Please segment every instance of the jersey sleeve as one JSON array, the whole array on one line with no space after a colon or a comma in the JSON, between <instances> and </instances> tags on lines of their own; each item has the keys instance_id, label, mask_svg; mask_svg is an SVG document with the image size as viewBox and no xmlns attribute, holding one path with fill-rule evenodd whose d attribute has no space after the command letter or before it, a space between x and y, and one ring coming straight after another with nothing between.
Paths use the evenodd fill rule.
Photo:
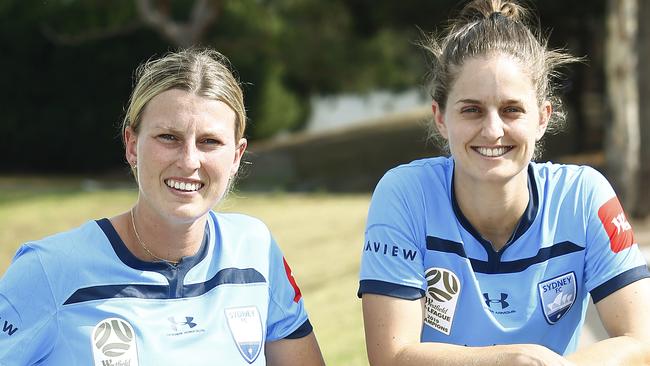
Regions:
<instances>
[{"instance_id":1,"label":"jersey sleeve","mask_svg":"<svg viewBox=\"0 0 650 366\"><path fill-rule=\"evenodd\" d=\"M614 191L608 181L599 173L589 167L585 173L584 181L588 189L587 198L588 212L585 272L586 286L592 297L593 301L597 302L619 289L633 282L650 276L645 260L635 239L633 230Z\"/></svg>"},{"instance_id":2,"label":"jersey sleeve","mask_svg":"<svg viewBox=\"0 0 650 366\"><path fill-rule=\"evenodd\" d=\"M424 204L421 192L415 187L405 186L408 182L393 171L389 171L379 182L373 194L369 209L361 260L360 279L358 296L360 297L365 293L371 293L412 300L423 297L426 286L422 253L418 244L419 233L425 230L419 225L419 221L424 220L424 213L420 205Z\"/></svg>"},{"instance_id":3,"label":"jersey sleeve","mask_svg":"<svg viewBox=\"0 0 650 366\"><path fill-rule=\"evenodd\" d=\"M36 364L45 359L55 344L57 332L56 309L48 279L36 251L28 245L24 245L19 249L10 266L0 281L0 365L31 365Z\"/></svg>"},{"instance_id":4,"label":"jersey sleeve","mask_svg":"<svg viewBox=\"0 0 650 366\"><path fill-rule=\"evenodd\" d=\"M270 297L269 310L267 324L267 341L271 341L288 338L289 339L302 338L312 332L312 327L309 321L300 289L299 288L288 264L277 244L272 240L270 251L269 281Z\"/></svg>"}]
</instances>

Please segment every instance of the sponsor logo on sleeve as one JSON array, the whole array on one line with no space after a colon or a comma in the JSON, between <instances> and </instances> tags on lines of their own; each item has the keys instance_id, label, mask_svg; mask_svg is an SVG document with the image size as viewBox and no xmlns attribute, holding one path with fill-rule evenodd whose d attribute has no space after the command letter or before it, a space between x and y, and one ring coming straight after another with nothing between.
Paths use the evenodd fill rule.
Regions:
<instances>
[{"instance_id":1,"label":"sponsor logo on sleeve","mask_svg":"<svg viewBox=\"0 0 650 366\"><path fill-rule=\"evenodd\" d=\"M18 331L18 328L8 320L4 319L0 316L0 325L2 326L1 330L0 335L5 334L3 335L11 336Z\"/></svg>"},{"instance_id":2,"label":"sponsor logo on sleeve","mask_svg":"<svg viewBox=\"0 0 650 366\"><path fill-rule=\"evenodd\" d=\"M294 296L293 301L297 303L298 303L301 298L301 292L297 284L290 268L285 258L283 257L284 268L288 279L291 285L294 290Z\"/></svg>"},{"instance_id":3,"label":"sponsor logo on sleeve","mask_svg":"<svg viewBox=\"0 0 650 366\"><path fill-rule=\"evenodd\" d=\"M549 324L555 324L567 313L575 302L577 291L575 276L574 272L570 272L545 281L538 284L538 288L544 315Z\"/></svg>"},{"instance_id":4,"label":"sponsor logo on sleeve","mask_svg":"<svg viewBox=\"0 0 650 366\"><path fill-rule=\"evenodd\" d=\"M22 326L20 320L20 316L17 312L15 307L10 303L8 301L4 296L0 296L0 337L6 336L10 337L17 333Z\"/></svg>"},{"instance_id":5,"label":"sponsor logo on sleeve","mask_svg":"<svg viewBox=\"0 0 650 366\"><path fill-rule=\"evenodd\" d=\"M602 205L598 211L598 215L609 238L611 250L615 253L617 253L631 246L635 243L634 234L632 228L627 219L620 203L617 197L613 197Z\"/></svg>"},{"instance_id":6,"label":"sponsor logo on sleeve","mask_svg":"<svg viewBox=\"0 0 650 366\"><path fill-rule=\"evenodd\" d=\"M130 323L123 319L119 318L108 318L99 322L94 328L91 334L91 339L94 361L94 366L138 366L138 360L136 342L136 336L133 328Z\"/></svg>"},{"instance_id":7,"label":"sponsor logo on sleeve","mask_svg":"<svg viewBox=\"0 0 650 366\"><path fill-rule=\"evenodd\" d=\"M251 365L256 360L260 353L263 343L263 330L261 318L257 307L253 306L239 307L225 309L225 314L230 331L240 353L245 360Z\"/></svg>"},{"instance_id":8,"label":"sponsor logo on sleeve","mask_svg":"<svg viewBox=\"0 0 650 366\"><path fill-rule=\"evenodd\" d=\"M425 275L427 282L427 287L425 303L425 316L424 323L429 326L447 335L450 335L452 325L455 313L457 303L461 288L460 280L452 271L442 268L431 267L425 271Z\"/></svg>"},{"instance_id":9,"label":"sponsor logo on sleeve","mask_svg":"<svg viewBox=\"0 0 650 366\"><path fill-rule=\"evenodd\" d=\"M374 242L368 241L364 247L364 251L374 253L381 254L385 256L400 258L410 261L414 261L417 254L416 250L400 248L397 244L387 244L379 242Z\"/></svg>"}]
</instances>

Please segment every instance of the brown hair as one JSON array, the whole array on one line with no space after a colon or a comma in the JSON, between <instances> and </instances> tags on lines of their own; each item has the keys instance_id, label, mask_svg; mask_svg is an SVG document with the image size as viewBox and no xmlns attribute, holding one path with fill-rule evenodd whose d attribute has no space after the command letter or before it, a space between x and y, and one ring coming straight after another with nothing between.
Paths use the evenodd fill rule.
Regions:
<instances>
[{"instance_id":1,"label":"brown hair","mask_svg":"<svg viewBox=\"0 0 650 366\"><path fill-rule=\"evenodd\" d=\"M553 107L553 112L548 122L547 131L553 133L561 130L565 121L565 115L561 100L556 96L557 88L556 81L560 78L559 68L573 62L581 61L581 58L575 57L560 49L547 49L547 37L542 36L538 24L532 22L531 12L523 6L513 1L501 0L472 0L464 6L456 19L451 20L447 28L442 34L427 36L421 44L429 53L431 60L429 76L429 87L432 98L437 102L441 109L445 109L450 89L453 85L464 62L468 59L476 57L503 54L513 58L529 73L539 105L546 100L550 101ZM440 142L438 131L432 127L430 137Z\"/></svg>"}]
</instances>

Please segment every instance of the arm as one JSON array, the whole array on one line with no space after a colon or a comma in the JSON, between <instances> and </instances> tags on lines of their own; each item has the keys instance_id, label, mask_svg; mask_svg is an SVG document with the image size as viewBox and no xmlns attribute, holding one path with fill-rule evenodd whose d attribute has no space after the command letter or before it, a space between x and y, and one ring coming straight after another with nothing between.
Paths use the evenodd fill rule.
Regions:
<instances>
[{"instance_id":1,"label":"arm","mask_svg":"<svg viewBox=\"0 0 650 366\"><path fill-rule=\"evenodd\" d=\"M646 278L632 283L607 296L595 305L604 326L611 338L593 344L567 357L578 364L591 365L650 365L650 279Z\"/></svg>"},{"instance_id":2,"label":"arm","mask_svg":"<svg viewBox=\"0 0 650 366\"><path fill-rule=\"evenodd\" d=\"M273 240L271 246L270 261L271 267L269 277L270 286L269 293L270 297L269 308L269 313L267 321L267 339L265 350L268 365L286 366L316 366L325 365L315 334L309 321L304 305L304 299L289 265Z\"/></svg>"},{"instance_id":3,"label":"arm","mask_svg":"<svg viewBox=\"0 0 650 366\"><path fill-rule=\"evenodd\" d=\"M56 306L49 283L49 279L46 275L36 252L26 245L19 249L10 266L0 281L0 365L32 365L44 360L55 344L58 332L56 314Z\"/></svg>"},{"instance_id":4,"label":"arm","mask_svg":"<svg viewBox=\"0 0 650 366\"><path fill-rule=\"evenodd\" d=\"M300 366L305 365L309 366L314 365L325 365L322 355L315 336L313 332L304 337L293 339L283 339L267 343L265 350L267 361L267 365L272 366Z\"/></svg>"},{"instance_id":5,"label":"arm","mask_svg":"<svg viewBox=\"0 0 650 366\"><path fill-rule=\"evenodd\" d=\"M440 343L420 343L420 336L424 311L424 300L407 300L380 295L365 293L362 299L367 351L370 364L374 366L395 365L427 365L438 364L450 366L457 365L488 365L492 366L505 365L571 365L573 364L546 348L538 345L525 344L503 345L484 347L469 347Z\"/></svg>"}]
</instances>

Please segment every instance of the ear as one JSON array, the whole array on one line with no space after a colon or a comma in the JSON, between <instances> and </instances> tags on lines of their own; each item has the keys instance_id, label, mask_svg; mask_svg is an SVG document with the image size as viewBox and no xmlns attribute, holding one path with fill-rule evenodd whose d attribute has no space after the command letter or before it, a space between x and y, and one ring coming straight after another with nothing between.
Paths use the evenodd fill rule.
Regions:
<instances>
[{"instance_id":1,"label":"ear","mask_svg":"<svg viewBox=\"0 0 650 366\"><path fill-rule=\"evenodd\" d=\"M432 103L432 109L434 121L434 125L439 133L443 138L448 139L448 133L445 122L444 117L444 111L440 107L438 103L434 100Z\"/></svg>"},{"instance_id":2,"label":"ear","mask_svg":"<svg viewBox=\"0 0 650 366\"><path fill-rule=\"evenodd\" d=\"M539 123L536 137L536 141L539 141L544 135L548 126L548 123L551 117L553 111L551 102L547 100L543 102L540 108Z\"/></svg>"},{"instance_id":3,"label":"ear","mask_svg":"<svg viewBox=\"0 0 650 366\"><path fill-rule=\"evenodd\" d=\"M125 144L125 157L130 166L132 166L137 163L137 140L138 136L135 132L131 126L125 128L124 132L124 136L123 136Z\"/></svg>"},{"instance_id":4,"label":"ear","mask_svg":"<svg viewBox=\"0 0 650 366\"><path fill-rule=\"evenodd\" d=\"M241 163L241 160L245 151L247 147L247 141L245 138L241 138L243 139L240 139L235 151L235 155L234 157L233 164L230 171L231 177L234 177L237 173Z\"/></svg>"}]
</instances>

